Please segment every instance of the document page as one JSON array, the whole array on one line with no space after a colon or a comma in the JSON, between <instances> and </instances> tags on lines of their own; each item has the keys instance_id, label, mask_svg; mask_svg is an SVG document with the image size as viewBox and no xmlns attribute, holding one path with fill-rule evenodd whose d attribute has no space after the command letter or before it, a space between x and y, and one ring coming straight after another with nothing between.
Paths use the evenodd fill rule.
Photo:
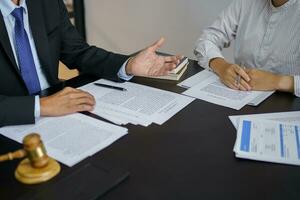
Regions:
<instances>
[{"instance_id":1,"label":"document page","mask_svg":"<svg viewBox=\"0 0 300 200\"><path fill-rule=\"evenodd\" d=\"M187 97L179 94L150 87L128 82L122 83L118 83L102 79L95 82L119 87L126 89L126 91L122 91L98 86L93 83L81 87L81 89L89 92L96 98L96 105L93 113L111 121L121 124L131 123L146 126L150 125L151 123L155 123L161 125L194 100L194 98Z\"/></svg>"},{"instance_id":2,"label":"document page","mask_svg":"<svg viewBox=\"0 0 300 200\"><path fill-rule=\"evenodd\" d=\"M47 151L48 155L68 166L72 166L84 159L92 155L108 146L121 137L127 134L128 130L124 128L101 121L78 113L76 114L60 117L46 118L42 118L34 125L9 126L0 128L0 133L5 136L20 143L22 143L23 138L30 133L36 133L40 134Z\"/></svg>"},{"instance_id":3,"label":"document page","mask_svg":"<svg viewBox=\"0 0 300 200\"><path fill-rule=\"evenodd\" d=\"M248 97L253 98L245 104L253 106L257 106L266 99L274 93L274 91L254 92L244 92L240 91L232 90L227 87L221 82L216 74L206 69L200 72L178 84L178 86L189 89L197 85L205 84L206 86L201 90L201 94L197 94L202 96L201 100L214 101L217 103L215 104L222 105L218 103L223 100L221 99L226 99L227 103L226 101L223 106L232 107L233 102L229 103L231 100L236 101L237 99L233 97L242 97L241 102L245 98L249 99ZM241 104L235 107L234 109L240 109ZM208 80L215 80L212 82L208 82ZM233 99L229 98L231 94ZM197 98L199 97L194 96Z\"/></svg>"},{"instance_id":4,"label":"document page","mask_svg":"<svg viewBox=\"0 0 300 200\"><path fill-rule=\"evenodd\" d=\"M300 123L300 111L292 111L290 112L286 112L268 113L259 114L243 115L229 116L229 118L236 129L237 129L239 124L240 118L244 118L257 119L263 119L277 121L281 122L294 123Z\"/></svg>"},{"instance_id":5,"label":"document page","mask_svg":"<svg viewBox=\"0 0 300 200\"><path fill-rule=\"evenodd\" d=\"M300 165L300 136L299 138L300 130L300 123L296 123L292 124L273 121L268 120L254 119L241 118L239 123L240 123L237 134L236 144L234 150L237 157L258 160L262 161L266 161L289 164Z\"/></svg>"},{"instance_id":6,"label":"document page","mask_svg":"<svg viewBox=\"0 0 300 200\"><path fill-rule=\"evenodd\" d=\"M210 76L210 77L206 79L200 83L192 87L183 93L185 95L193 97L219 105L227 107L234 109L239 110L261 94L264 92L256 91L239 91L231 89L226 86L222 83L221 82L217 76Z\"/></svg>"},{"instance_id":7,"label":"document page","mask_svg":"<svg viewBox=\"0 0 300 200\"><path fill-rule=\"evenodd\" d=\"M178 86L188 89L198 84L212 76L216 76L215 75L214 73L210 71L205 69L206 70L203 70L183 81L177 84Z\"/></svg>"}]
</instances>

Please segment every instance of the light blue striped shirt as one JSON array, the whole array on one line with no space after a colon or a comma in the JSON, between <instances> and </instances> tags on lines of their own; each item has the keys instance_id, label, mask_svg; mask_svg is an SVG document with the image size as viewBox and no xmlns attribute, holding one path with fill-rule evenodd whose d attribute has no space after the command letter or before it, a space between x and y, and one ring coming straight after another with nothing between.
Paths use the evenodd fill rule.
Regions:
<instances>
[{"instance_id":1,"label":"light blue striped shirt","mask_svg":"<svg viewBox=\"0 0 300 200\"><path fill-rule=\"evenodd\" d=\"M222 12L215 22L207 28L199 39L196 44L195 53L201 66L209 68L209 61L214 58L219 57L223 58L221 51L223 47L228 47L233 40L235 40L234 49L234 55L235 63L280 74L290 75L294 77L294 85L295 95L300 97L300 7L300 0L291 0L279 7L274 7L271 0L233 0L230 6Z\"/></svg>"},{"instance_id":2,"label":"light blue striped shirt","mask_svg":"<svg viewBox=\"0 0 300 200\"><path fill-rule=\"evenodd\" d=\"M42 90L47 88L50 86L41 67L41 65L38 56L35 44L30 28L28 16L28 11L26 3L26 0L20 0L20 5L18 6L14 4L11 0L0 0L0 9L3 16L3 17L10 42L13 52L17 64L18 66L18 61L16 53L15 42L15 32L14 34L15 19L11 14L15 8L23 7L24 12L23 13L24 27L27 34L28 35L32 53L37 72L40 84ZM126 68L127 60L122 66L119 72L118 73L119 78L123 79L124 80L129 80L133 77L126 74L125 66ZM35 96L35 109L34 113L36 118L40 117L40 105L39 96Z\"/></svg>"}]
</instances>

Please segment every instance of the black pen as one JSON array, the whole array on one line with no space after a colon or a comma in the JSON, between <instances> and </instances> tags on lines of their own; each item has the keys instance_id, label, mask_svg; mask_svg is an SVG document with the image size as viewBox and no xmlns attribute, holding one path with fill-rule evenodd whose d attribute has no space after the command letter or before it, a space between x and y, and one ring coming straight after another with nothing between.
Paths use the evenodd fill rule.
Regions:
<instances>
[{"instance_id":1,"label":"black pen","mask_svg":"<svg viewBox=\"0 0 300 200\"><path fill-rule=\"evenodd\" d=\"M122 91L127 91L127 89L115 86L103 84L101 83L94 83L94 85L107 88L114 89Z\"/></svg>"}]
</instances>

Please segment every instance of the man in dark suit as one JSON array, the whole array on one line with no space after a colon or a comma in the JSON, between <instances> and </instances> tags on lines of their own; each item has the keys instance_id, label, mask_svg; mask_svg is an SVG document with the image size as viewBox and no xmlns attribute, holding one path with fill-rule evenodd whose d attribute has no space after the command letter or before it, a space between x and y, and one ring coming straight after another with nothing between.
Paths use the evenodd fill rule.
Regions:
<instances>
[{"instance_id":1,"label":"man in dark suit","mask_svg":"<svg viewBox=\"0 0 300 200\"><path fill-rule=\"evenodd\" d=\"M58 65L60 60L70 68L77 68L80 72L93 74L99 77L117 81L122 80L128 80L133 76L164 75L174 68L180 59L180 56L159 56L154 52L163 44L163 39L161 39L135 56L133 57L112 53L100 48L88 45L83 39L69 21L67 12L64 4L62 0L0 0L0 126L34 123L36 118L42 116L59 116L81 111L91 111L95 103L93 96L88 93L78 89L72 88L66 88L59 92L51 96L41 98L37 95L39 91L59 82L58 77Z\"/></svg>"}]
</instances>

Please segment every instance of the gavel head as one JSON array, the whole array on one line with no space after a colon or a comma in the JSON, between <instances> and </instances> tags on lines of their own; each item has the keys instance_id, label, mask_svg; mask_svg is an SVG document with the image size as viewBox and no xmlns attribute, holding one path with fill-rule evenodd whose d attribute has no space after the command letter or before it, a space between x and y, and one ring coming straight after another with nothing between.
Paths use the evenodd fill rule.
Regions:
<instances>
[{"instance_id":1,"label":"gavel head","mask_svg":"<svg viewBox=\"0 0 300 200\"><path fill-rule=\"evenodd\" d=\"M27 135L23 140L24 149L26 152L28 159L29 159L32 166L32 167L37 168L42 168L46 166L48 164L49 158L47 154L44 146L39 134L35 133L34 133Z\"/></svg>"}]
</instances>

